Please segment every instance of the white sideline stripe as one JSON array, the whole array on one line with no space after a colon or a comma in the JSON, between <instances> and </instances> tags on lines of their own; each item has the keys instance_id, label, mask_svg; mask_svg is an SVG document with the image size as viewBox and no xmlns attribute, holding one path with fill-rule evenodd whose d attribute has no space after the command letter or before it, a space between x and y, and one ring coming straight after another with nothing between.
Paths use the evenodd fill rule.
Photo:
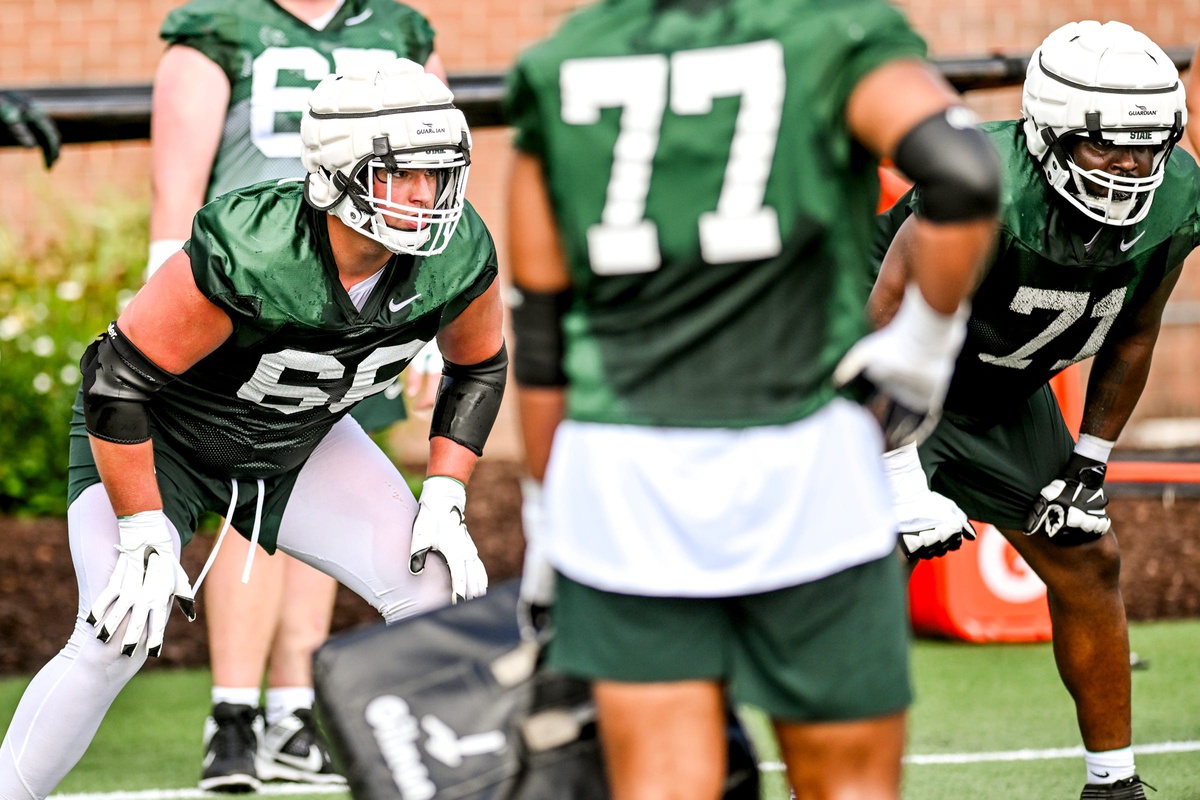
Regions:
<instances>
[{"instance_id":1,"label":"white sideline stripe","mask_svg":"<svg viewBox=\"0 0 1200 800\"><path fill-rule=\"evenodd\" d=\"M1082 746L1068 748L1059 748L1035 750L1029 749L1010 751L941 754L920 754L908 755L903 758L904 763L911 765L934 765L994 762L1043 760L1066 758L1083 758L1084 750ZM1200 751L1200 741L1177 741L1133 746L1135 755L1187 752ZM760 770L766 772L781 772L785 770L785 764L776 761L759 763Z\"/></svg>"},{"instance_id":2,"label":"white sideline stripe","mask_svg":"<svg viewBox=\"0 0 1200 800\"><path fill-rule=\"evenodd\" d=\"M952 754L934 754L906 756L903 762L916 765L957 764L988 762L1046 760L1060 758L1083 758L1084 750L1082 746L1067 748ZM1200 741L1182 741L1133 746L1135 755L1177 752L1191 752L1200 750Z\"/></svg>"},{"instance_id":3,"label":"white sideline stripe","mask_svg":"<svg viewBox=\"0 0 1200 800\"><path fill-rule=\"evenodd\" d=\"M1082 746L1067 748L947 754L921 754L904 756L904 763L912 765L968 764L973 763L1042 760L1083 757ZM102 793L53 794L53 800L211 800L225 795L193 789L126 791ZM343 793L348 791L345 786L326 786L295 784L264 785L257 795L265 796L309 795ZM1178 741L1133 746L1135 755L1200 751L1200 741ZM759 767L762 772L783 772L786 765L776 762L760 762Z\"/></svg>"},{"instance_id":4,"label":"white sideline stripe","mask_svg":"<svg viewBox=\"0 0 1200 800\"><path fill-rule=\"evenodd\" d=\"M119 791L103 793L53 794L54 800L214 800L214 798L227 798L231 795L205 791L195 787L188 789L154 789L138 791ZM251 796L280 796L297 795L340 794L348 792L348 788L343 785L282 784L284 785L265 785Z\"/></svg>"}]
</instances>

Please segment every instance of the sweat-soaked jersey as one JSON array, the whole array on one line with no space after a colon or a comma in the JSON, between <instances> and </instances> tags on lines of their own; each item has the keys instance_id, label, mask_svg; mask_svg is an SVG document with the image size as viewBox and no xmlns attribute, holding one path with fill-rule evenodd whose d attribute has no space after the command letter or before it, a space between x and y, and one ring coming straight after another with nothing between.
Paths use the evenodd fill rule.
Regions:
<instances>
[{"instance_id":1,"label":"sweat-soaked jersey","mask_svg":"<svg viewBox=\"0 0 1200 800\"><path fill-rule=\"evenodd\" d=\"M317 31L270 0L194 0L169 12L159 34L166 42L194 48L216 63L229 79L231 94L222 136L210 176L206 201L231 190L264 180L303 176L299 124L311 90L324 76L360 65L381 65L399 56L424 64L433 50L434 33L423 15L394 0L347 0L323 29Z\"/></svg>"},{"instance_id":2,"label":"sweat-soaked jersey","mask_svg":"<svg viewBox=\"0 0 1200 800\"><path fill-rule=\"evenodd\" d=\"M1200 172L1191 156L1178 147L1170 155L1163 184L1156 190L1148 216L1132 227L1081 225L1081 218L1049 187L1039 166L1028 153L1019 121L983 124L1005 170L1001 217L995 252L972 300L967 337L957 361L945 408L947 418L965 425L990 425L1023 406L1024 401L1062 369L1094 355L1108 339L1118 336L1161 284L1200 242ZM915 189L879 218L875 252L878 260L917 201Z\"/></svg>"},{"instance_id":3,"label":"sweat-soaked jersey","mask_svg":"<svg viewBox=\"0 0 1200 800\"><path fill-rule=\"evenodd\" d=\"M555 36L523 53L509 78L509 108L519 148L541 159L576 295L564 321L569 417L578 421L688 427L740 427L788 423L811 414L836 396L830 375L841 356L867 329L864 312L873 216L879 192L876 161L848 134L845 102L860 79L889 60L924 56L924 44L894 8L877 0L727 0L658 11L655 0L607 0L570 17Z\"/></svg>"},{"instance_id":4,"label":"sweat-soaked jersey","mask_svg":"<svg viewBox=\"0 0 1200 800\"><path fill-rule=\"evenodd\" d=\"M360 313L341 284L329 244L326 215L305 203L301 181L259 184L229 193L202 208L195 218L191 239L185 246L198 290L233 319L233 333L226 342L156 394L148 404L155 435L165 436L174 447L191 455L194 467L211 476L240 478L272 476L301 464L329 429L360 399L385 390L418 351L492 283L497 273L496 252L489 232L469 204L447 249L433 257L393 256Z\"/></svg>"}]
</instances>

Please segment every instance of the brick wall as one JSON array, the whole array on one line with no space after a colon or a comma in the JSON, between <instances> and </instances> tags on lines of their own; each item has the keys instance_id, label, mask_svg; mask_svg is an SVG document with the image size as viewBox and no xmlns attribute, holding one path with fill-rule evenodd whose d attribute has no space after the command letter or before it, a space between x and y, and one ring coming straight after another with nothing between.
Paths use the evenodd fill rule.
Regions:
<instances>
[{"instance_id":1,"label":"brick wall","mask_svg":"<svg viewBox=\"0 0 1200 800\"><path fill-rule=\"evenodd\" d=\"M178 3L168 0L0 0L0 87L76 84L140 83L151 81L162 48L156 31L167 11ZM1050 30L1073 19L1123 19L1167 47L1189 46L1200 38L1200 4L1197 0L1151 3L1146 0L990 0L986 3L965 3L946 0L908 0L899 3L929 42L933 56L976 56L995 52L1020 53L1030 52ZM0 213L7 224L33 234L53 221L66 196L77 208L113 195L144 203L148 195L148 148L143 142L68 147L52 174L45 174L35 154L12 150L0 151ZM579 0L411 0L430 19L438 33L437 48L451 73L505 68L522 46L552 30L564 13L582 4ZM1200 416L1200 390L1190 364L1200 333L1194 326L1165 329L1149 387L1134 419L1165 416ZM505 227L504 182L511 156L507 130L477 131L477 151L468 195L492 228L503 253ZM984 118L1013 117L1019 112L1019 90L995 90L970 94L968 100ZM1176 294L1177 300L1200 301L1200 279L1193 259ZM515 440L507 429L497 449L502 453L514 452Z\"/></svg>"}]
</instances>

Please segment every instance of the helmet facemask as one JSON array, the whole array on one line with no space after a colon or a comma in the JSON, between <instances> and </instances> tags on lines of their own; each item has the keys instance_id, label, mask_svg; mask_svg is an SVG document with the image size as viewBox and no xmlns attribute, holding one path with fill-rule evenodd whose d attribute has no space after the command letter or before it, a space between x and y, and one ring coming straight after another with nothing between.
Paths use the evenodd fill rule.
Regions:
<instances>
[{"instance_id":1,"label":"helmet facemask","mask_svg":"<svg viewBox=\"0 0 1200 800\"><path fill-rule=\"evenodd\" d=\"M1133 225L1145 218L1149 212L1155 190L1164 182L1166 161L1178 138L1160 130L1137 132L1144 136L1161 139L1152 157L1150 174L1143 177L1115 174L1099 169L1087 169L1079 165L1072 155L1076 143L1087 131L1069 131L1063 137L1054 137L1050 129L1044 129L1049 147L1042 166L1052 187L1085 216L1103 224L1121 226ZM1134 146L1125 141L1133 134L1124 130L1118 140L1107 136L1101 140L1107 144L1121 146Z\"/></svg>"},{"instance_id":2,"label":"helmet facemask","mask_svg":"<svg viewBox=\"0 0 1200 800\"><path fill-rule=\"evenodd\" d=\"M1184 91L1173 62L1153 41L1124 23L1086 21L1066 24L1049 35L1030 59L1022 99L1023 126L1027 148L1041 167L1051 188L1084 216L1102 224L1128 227L1147 217L1156 189L1161 185L1171 151L1182 136L1187 119ZM1124 176L1080 166L1071 155L1079 136L1107 145L1155 148L1148 176L1141 177Z\"/></svg>"},{"instance_id":3,"label":"helmet facemask","mask_svg":"<svg viewBox=\"0 0 1200 800\"><path fill-rule=\"evenodd\" d=\"M463 113L452 104L452 93L438 78L407 59L398 59L383 68L358 74L350 73L327 77L314 90L300 129L305 148L301 158L308 172L305 184L305 199L317 210L327 211L364 236L379 242L393 252L429 256L445 250L463 214L472 140ZM432 192L423 192L407 182L429 173L436 179ZM412 198L422 194L429 198L429 207L421 200Z\"/></svg>"},{"instance_id":4,"label":"helmet facemask","mask_svg":"<svg viewBox=\"0 0 1200 800\"><path fill-rule=\"evenodd\" d=\"M337 175L334 180L344 186L344 197L329 209L344 222L368 237L380 242L392 252L428 256L442 252L448 245L462 215L465 203L465 190L470 164L469 150L462 147L426 148L394 151L389 148L387 136L375 140L375 153L362 159L354 169L349 181ZM406 173L421 173L433 171L435 184L431 193L432 205L428 208L394 201L396 186L402 182Z\"/></svg>"}]
</instances>

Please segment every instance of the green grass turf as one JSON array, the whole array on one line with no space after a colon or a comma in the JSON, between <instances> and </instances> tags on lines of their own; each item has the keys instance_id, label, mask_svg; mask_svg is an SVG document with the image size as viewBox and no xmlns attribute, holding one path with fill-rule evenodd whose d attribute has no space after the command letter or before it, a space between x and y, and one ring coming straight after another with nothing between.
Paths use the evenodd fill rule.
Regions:
<instances>
[{"instance_id":1,"label":"green grass turf","mask_svg":"<svg viewBox=\"0 0 1200 800\"><path fill-rule=\"evenodd\" d=\"M912 656L917 699L910 716L908 754L968 753L1076 747L1079 743L1071 704L1056 675L1049 644L980 645L918 640ZM62 793L194 788L199 771L201 726L208 707L209 675L203 670L158 670L137 676L113 706L88 753L58 789ZM1200 740L1200 620L1190 620L1131 625L1131 646L1150 667L1134 672L1134 738L1136 744ZM943 765L910 765L905 769L904 800L948 800L1004 798L1077 798L1084 779L1081 758L1071 757L1046 760ZM1200 796L1200 752L1138 755L1138 768L1144 778L1159 789L1153 800L1197 800ZM0 680L0 724L5 726L28 679ZM786 800L788 794L781 774L764 775L764 800ZM748 722L760 738L770 735L765 720L751 712ZM764 761L779 759L767 741L759 754ZM344 800L348 794L324 796Z\"/></svg>"}]
</instances>

